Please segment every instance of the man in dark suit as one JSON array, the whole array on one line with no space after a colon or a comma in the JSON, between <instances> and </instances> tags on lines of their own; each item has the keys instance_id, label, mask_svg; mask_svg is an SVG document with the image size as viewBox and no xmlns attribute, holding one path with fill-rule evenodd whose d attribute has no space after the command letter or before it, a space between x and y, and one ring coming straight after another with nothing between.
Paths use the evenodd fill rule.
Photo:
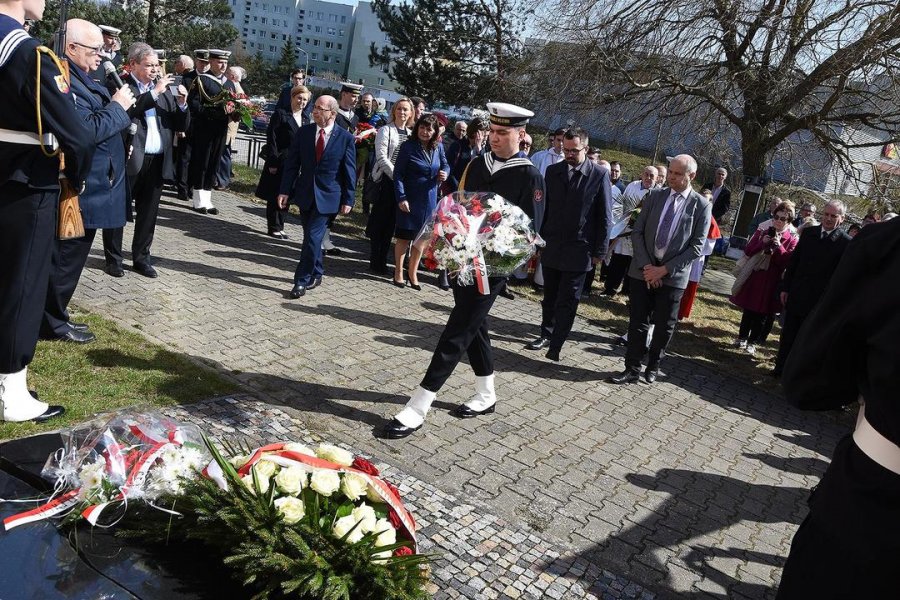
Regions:
<instances>
[{"instance_id":1,"label":"man in dark suit","mask_svg":"<svg viewBox=\"0 0 900 600\"><path fill-rule=\"evenodd\" d=\"M145 277L156 278L158 274L151 264L150 249L153 240L163 182L174 178L173 141L175 131L184 131L188 118L186 99L188 91L182 86L178 86L178 100L169 89L175 79L171 74L157 78L160 66L156 52L146 43L136 43L129 48L128 57L130 72L123 80L137 99L129 114L135 131L131 141L131 152L126 169L131 200L136 212L134 233L132 243L132 269ZM115 277L123 277L122 252L123 228L104 229L103 235L107 273ZM130 218L131 210L130 206L126 212Z\"/></svg>"},{"instance_id":2,"label":"man in dark suit","mask_svg":"<svg viewBox=\"0 0 900 600\"><path fill-rule=\"evenodd\" d=\"M175 163L175 182L177 197L181 200L193 199L193 191L189 179L189 168L193 138L191 125L189 122L186 131L177 135L177 142L174 159ZM181 74L182 84L187 90L191 90L195 78L201 73L208 71L209 65L209 51L205 49L198 49L194 51L195 60L191 61L191 67L185 69Z\"/></svg>"},{"instance_id":3,"label":"man in dark suit","mask_svg":"<svg viewBox=\"0 0 900 600\"><path fill-rule=\"evenodd\" d=\"M70 65L71 79L70 84L76 110L92 132L96 146L89 174L79 199L86 235L82 238L57 241L53 256L41 330L42 337L80 343L92 342L96 337L85 327L70 323L67 308L77 286L97 230L123 227L126 221L127 190L125 169L126 155L122 134L132 124L126 110L134 104L134 96L126 85L111 96L107 89L88 75L99 66L101 59L98 53L102 40L100 29L92 23L79 19L72 19L67 22L66 56Z\"/></svg>"},{"instance_id":4,"label":"man in dark suit","mask_svg":"<svg viewBox=\"0 0 900 600\"><path fill-rule=\"evenodd\" d=\"M314 123L300 128L293 141L284 165L278 201L281 208L286 208L289 201L299 207L304 235L301 255L295 274L290 297L295 299L321 284L324 271L322 261L322 241L329 221L337 214L348 214L354 205L356 183L355 142L353 134L335 125L338 102L332 96L321 96L315 100L313 111Z\"/></svg>"},{"instance_id":5,"label":"man in dark suit","mask_svg":"<svg viewBox=\"0 0 900 600\"><path fill-rule=\"evenodd\" d=\"M781 301L785 309L779 349L772 375L776 377L780 376L801 326L825 291L851 238L839 228L845 216L845 205L839 201L831 201L823 207L820 225L804 229L795 250L791 256L782 281Z\"/></svg>"},{"instance_id":6,"label":"man in dark suit","mask_svg":"<svg viewBox=\"0 0 900 600\"><path fill-rule=\"evenodd\" d=\"M647 383L654 383L658 376L659 367L674 330L681 298L687 285L692 262L701 255L711 222L711 203L691 188L691 183L696 176L697 164L693 157L683 154L673 158L669 165L666 178L669 187L653 190L644 197L643 206L631 233L634 255L629 268L629 276L632 280L629 288L630 308L629 328L624 372L606 381L617 384L638 382L643 358L647 350L646 342L652 318L655 327L650 345L645 377Z\"/></svg>"},{"instance_id":7,"label":"man in dark suit","mask_svg":"<svg viewBox=\"0 0 900 600\"><path fill-rule=\"evenodd\" d=\"M703 187L713 192L712 217L716 219L717 223L721 223L722 219L731 207L731 190L724 184L728 174L726 168L720 167L716 169L714 180L710 183L708 183Z\"/></svg>"},{"instance_id":8,"label":"man in dark suit","mask_svg":"<svg viewBox=\"0 0 900 600\"><path fill-rule=\"evenodd\" d=\"M4 51L0 57L0 87L6 95L0 117L0 252L4 264L0 272L0 418L4 421L44 421L65 412L62 406L50 406L28 392L27 371L35 353L51 264L60 194L60 161L54 150L61 149L65 154L65 175L74 189L79 190L88 174L94 149L92 133L76 111L69 85L50 52L36 52L41 43L28 35L23 27L24 19L42 19L43 3L0 2L0 46ZM38 135L36 114L41 115L43 135ZM40 105L34 104L39 89Z\"/></svg>"},{"instance_id":9,"label":"man in dark suit","mask_svg":"<svg viewBox=\"0 0 900 600\"><path fill-rule=\"evenodd\" d=\"M525 346L529 350L548 348L547 358L558 362L561 348L572 327L584 285L586 274L603 259L608 247L608 237L611 220L611 187L608 170L585 158L589 140L586 131L574 126L565 132L563 144L564 161L547 167L545 181L546 191L544 216L540 234L547 243L541 253L544 281L544 291L540 337Z\"/></svg>"}]
</instances>

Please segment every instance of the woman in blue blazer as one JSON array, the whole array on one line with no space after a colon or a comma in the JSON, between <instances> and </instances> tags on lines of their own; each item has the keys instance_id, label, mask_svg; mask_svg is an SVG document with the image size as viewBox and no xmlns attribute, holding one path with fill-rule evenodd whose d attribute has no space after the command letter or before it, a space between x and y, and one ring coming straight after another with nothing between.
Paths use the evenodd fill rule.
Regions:
<instances>
[{"instance_id":1,"label":"woman in blue blazer","mask_svg":"<svg viewBox=\"0 0 900 600\"><path fill-rule=\"evenodd\" d=\"M403 259L411 241L416 238L427 218L431 216L436 206L438 185L448 178L449 166L441 143L437 117L430 113L419 118L409 139L401 145L394 168L394 181L397 205L395 236L395 262L394 285L404 288L403 269ZM423 248L412 245L408 270L410 288L421 290L417 278L417 272Z\"/></svg>"}]
</instances>

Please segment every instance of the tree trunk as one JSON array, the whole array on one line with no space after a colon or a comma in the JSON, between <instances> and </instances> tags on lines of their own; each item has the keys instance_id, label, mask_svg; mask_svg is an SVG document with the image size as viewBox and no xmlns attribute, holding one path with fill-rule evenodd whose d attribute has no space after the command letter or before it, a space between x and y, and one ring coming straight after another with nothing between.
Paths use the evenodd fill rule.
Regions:
<instances>
[{"instance_id":1,"label":"tree trunk","mask_svg":"<svg viewBox=\"0 0 900 600\"><path fill-rule=\"evenodd\" d=\"M745 129L742 132L742 170L744 178L753 177L763 177L766 172L767 158L768 152L763 140L764 132L760 129L749 130ZM734 225L732 229L732 246L743 247L735 238L746 240L747 230L754 216L760 212L765 205L764 194L743 189L745 184L741 181L740 203L736 210Z\"/></svg>"},{"instance_id":2,"label":"tree trunk","mask_svg":"<svg viewBox=\"0 0 900 600\"><path fill-rule=\"evenodd\" d=\"M151 47L155 47L154 45L155 29L157 24L156 21L157 20L156 13L157 4L156 0L148 0L148 6L147 4L148 11L146 32L144 38Z\"/></svg>"}]
</instances>

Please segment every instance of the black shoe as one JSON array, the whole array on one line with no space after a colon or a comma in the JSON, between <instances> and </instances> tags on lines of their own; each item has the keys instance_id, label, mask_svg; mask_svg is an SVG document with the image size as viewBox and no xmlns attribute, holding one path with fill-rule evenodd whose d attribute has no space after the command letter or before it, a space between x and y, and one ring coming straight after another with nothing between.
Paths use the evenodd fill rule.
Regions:
<instances>
[{"instance_id":1,"label":"black shoe","mask_svg":"<svg viewBox=\"0 0 900 600\"><path fill-rule=\"evenodd\" d=\"M477 411L470 408L463 403L454 410L453 415L459 418L471 418L488 414L491 414L495 412L495 404L481 411Z\"/></svg>"},{"instance_id":2,"label":"black shoe","mask_svg":"<svg viewBox=\"0 0 900 600\"><path fill-rule=\"evenodd\" d=\"M57 339L59 340L79 344L84 344L92 342L96 339L95 335L88 330L84 331L70 330Z\"/></svg>"},{"instance_id":3,"label":"black shoe","mask_svg":"<svg viewBox=\"0 0 900 600\"><path fill-rule=\"evenodd\" d=\"M533 284L532 288L536 293L541 294L544 292L544 287L543 285Z\"/></svg>"},{"instance_id":4,"label":"black shoe","mask_svg":"<svg viewBox=\"0 0 900 600\"><path fill-rule=\"evenodd\" d=\"M65 413L65 409L63 406L55 405L49 405L46 411L40 415L30 420L32 421L40 423L48 420L55 417L60 416Z\"/></svg>"},{"instance_id":5,"label":"black shoe","mask_svg":"<svg viewBox=\"0 0 900 600\"><path fill-rule=\"evenodd\" d=\"M399 282L396 280L392 280L393 285L399 288L404 288L406 287L406 283L405 281Z\"/></svg>"},{"instance_id":6,"label":"black shoe","mask_svg":"<svg viewBox=\"0 0 900 600\"><path fill-rule=\"evenodd\" d=\"M550 340L544 337L540 337L526 344L525 348L529 350L541 350L545 348L549 347Z\"/></svg>"},{"instance_id":7,"label":"black shoe","mask_svg":"<svg viewBox=\"0 0 900 600\"><path fill-rule=\"evenodd\" d=\"M410 281L409 283L409 287L417 291L421 291L422 288L420 284L417 283L415 284Z\"/></svg>"},{"instance_id":8,"label":"black shoe","mask_svg":"<svg viewBox=\"0 0 900 600\"><path fill-rule=\"evenodd\" d=\"M421 425L417 427L412 428L404 425L396 419L392 419L385 428L384 432L384 436L389 439L398 439L405 438L421 428Z\"/></svg>"},{"instance_id":9,"label":"black shoe","mask_svg":"<svg viewBox=\"0 0 900 600\"><path fill-rule=\"evenodd\" d=\"M329 256L339 256L342 254L342 250L339 248L335 247L324 251L326 252L324 253Z\"/></svg>"},{"instance_id":10,"label":"black shoe","mask_svg":"<svg viewBox=\"0 0 900 600\"><path fill-rule=\"evenodd\" d=\"M439 288L444 291L447 291L451 289L451 286L448 284L439 284Z\"/></svg>"},{"instance_id":11,"label":"black shoe","mask_svg":"<svg viewBox=\"0 0 900 600\"><path fill-rule=\"evenodd\" d=\"M627 346L627 339L623 336L618 336L615 341L616 345L621 346Z\"/></svg>"},{"instance_id":12,"label":"black shoe","mask_svg":"<svg viewBox=\"0 0 900 600\"><path fill-rule=\"evenodd\" d=\"M659 373L659 369L658 365L654 366L648 365L645 370L644 375L645 380L648 384L652 384L657 380Z\"/></svg>"},{"instance_id":13,"label":"black shoe","mask_svg":"<svg viewBox=\"0 0 900 600\"><path fill-rule=\"evenodd\" d=\"M294 285L289 295L291 299L296 299L301 297L305 295L307 290L306 286L298 285Z\"/></svg>"},{"instance_id":14,"label":"black shoe","mask_svg":"<svg viewBox=\"0 0 900 600\"><path fill-rule=\"evenodd\" d=\"M136 263L132 266L132 270L141 275L148 278L158 278L158 274L152 265L147 264L143 263Z\"/></svg>"},{"instance_id":15,"label":"black shoe","mask_svg":"<svg viewBox=\"0 0 900 600\"><path fill-rule=\"evenodd\" d=\"M640 375L639 371L634 369L627 369L620 374L620 375L608 377L605 382L616 384L620 384L635 383L639 381Z\"/></svg>"},{"instance_id":16,"label":"black shoe","mask_svg":"<svg viewBox=\"0 0 900 600\"><path fill-rule=\"evenodd\" d=\"M68 324L69 328L73 330L85 332L83 331L89 331L89 325L82 323L77 323L69 321Z\"/></svg>"},{"instance_id":17,"label":"black shoe","mask_svg":"<svg viewBox=\"0 0 900 600\"><path fill-rule=\"evenodd\" d=\"M322 277L321 277L314 279L306 288L307 290L311 290L314 289L322 284Z\"/></svg>"},{"instance_id":18,"label":"black shoe","mask_svg":"<svg viewBox=\"0 0 900 600\"><path fill-rule=\"evenodd\" d=\"M507 299L512 300L516 297L514 293L508 289L505 285L498 293L498 295Z\"/></svg>"},{"instance_id":19,"label":"black shoe","mask_svg":"<svg viewBox=\"0 0 900 600\"><path fill-rule=\"evenodd\" d=\"M219 212L217 208L213 207L210 208L206 210L206 214L213 215L217 215Z\"/></svg>"},{"instance_id":20,"label":"black shoe","mask_svg":"<svg viewBox=\"0 0 900 600\"><path fill-rule=\"evenodd\" d=\"M545 356L546 358L555 362L560 362L560 351L561 350L557 349L549 348Z\"/></svg>"},{"instance_id":21,"label":"black shoe","mask_svg":"<svg viewBox=\"0 0 900 600\"><path fill-rule=\"evenodd\" d=\"M178 192L177 195L177 199L180 200L188 200L189 198L187 194L182 192Z\"/></svg>"},{"instance_id":22,"label":"black shoe","mask_svg":"<svg viewBox=\"0 0 900 600\"><path fill-rule=\"evenodd\" d=\"M105 272L109 275L113 277L119 278L124 276L124 272L123 268L119 265L106 265Z\"/></svg>"},{"instance_id":23,"label":"black shoe","mask_svg":"<svg viewBox=\"0 0 900 600\"><path fill-rule=\"evenodd\" d=\"M192 208L192 210L198 213L203 214L208 214L208 209L206 208Z\"/></svg>"}]
</instances>

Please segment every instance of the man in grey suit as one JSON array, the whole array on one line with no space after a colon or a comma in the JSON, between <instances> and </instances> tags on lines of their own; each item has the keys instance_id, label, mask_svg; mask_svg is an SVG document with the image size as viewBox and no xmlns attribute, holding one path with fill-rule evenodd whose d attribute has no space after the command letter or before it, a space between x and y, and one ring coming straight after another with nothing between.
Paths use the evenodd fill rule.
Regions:
<instances>
[{"instance_id":1,"label":"man in grey suit","mask_svg":"<svg viewBox=\"0 0 900 600\"><path fill-rule=\"evenodd\" d=\"M633 279L630 286L630 320L624 372L606 381L617 384L638 382L646 345L648 331L652 318L655 328L650 345L645 377L647 383L656 382L660 363L674 331L680 301L688 282L690 267L693 261L700 256L710 226L711 216L711 203L691 188L691 183L696 176L697 164L693 157L682 153L671 160L666 179L669 187L651 191L644 197L643 206L631 234L634 252L628 275Z\"/></svg>"}]
</instances>

